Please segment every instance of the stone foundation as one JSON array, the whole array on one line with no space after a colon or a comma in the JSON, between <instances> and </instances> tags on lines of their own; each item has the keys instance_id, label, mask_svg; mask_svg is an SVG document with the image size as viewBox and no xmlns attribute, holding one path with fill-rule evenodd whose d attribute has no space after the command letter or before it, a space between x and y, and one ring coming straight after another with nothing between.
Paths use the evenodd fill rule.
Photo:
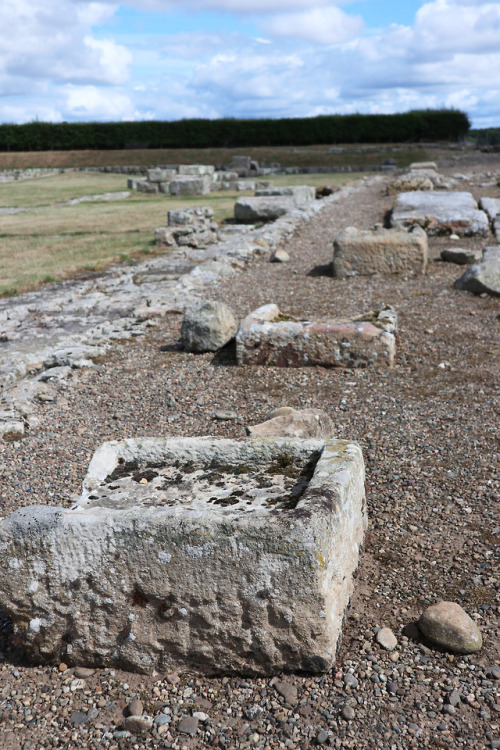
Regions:
<instances>
[{"instance_id":1,"label":"stone foundation","mask_svg":"<svg viewBox=\"0 0 500 750\"><path fill-rule=\"evenodd\" d=\"M426 234L420 227L416 227L410 232L399 229L394 230L379 229L374 231L366 230L360 230L354 227L348 227L334 240L334 249L332 269L335 278L344 278L357 275L372 275L377 273L385 275L410 271L419 274L425 273L428 257L428 243Z\"/></svg>"},{"instance_id":2,"label":"stone foundation","mask_svg":"<svg viewBox=\"0 0 500 750\"><path fill-rule=\"evenodd\" d=\"M29 658L39 662L115 667L145 672L183 667L211 672L270 674L282 671L324 672L332 667L346 607L350 599L366 522L363 457L358 445L344 441L314 441L279 438L233 440L210 438L161 439L145 438L105 443L92 459L80 499L72 510L49 506L32 506L18 510L0 524L0 550L4 563L0 570L0 610L12 618L16 636Z\"/></svg>"}]
</instances>

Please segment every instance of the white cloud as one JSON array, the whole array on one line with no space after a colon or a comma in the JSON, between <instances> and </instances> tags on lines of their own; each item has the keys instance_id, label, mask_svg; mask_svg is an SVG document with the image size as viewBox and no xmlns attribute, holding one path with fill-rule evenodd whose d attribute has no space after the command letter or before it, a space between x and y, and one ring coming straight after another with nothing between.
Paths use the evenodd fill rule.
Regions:
<instances>
[{"instance_id":1,"label":"white cloud","mask_svg":"<svg viewBox=\"0 0 500 750\"><path fill-rule=\"evenodd\" d=\"M133 104L128 95L115 90L111 91L100 89L95 86L66 86L66 99L65 110L74 118L84 120L104 119L109 120L125 120L134 119L135 109Z\"/></svg>"},{"instance_id":2,"label":"white cloud","mask_svg":"<svg viewBox=\"0 0 500 750\"><path fill-rule=\"evenodd\" d=\"M264 28L267 33L278 37L287 37L301 39L320 44L337 44L347 41L362 31L364 24L360 16L353 17L349 16L336 7L317 8L317 7L300 12L280 14L263 23Z\"/></svg>"}]
</instances>

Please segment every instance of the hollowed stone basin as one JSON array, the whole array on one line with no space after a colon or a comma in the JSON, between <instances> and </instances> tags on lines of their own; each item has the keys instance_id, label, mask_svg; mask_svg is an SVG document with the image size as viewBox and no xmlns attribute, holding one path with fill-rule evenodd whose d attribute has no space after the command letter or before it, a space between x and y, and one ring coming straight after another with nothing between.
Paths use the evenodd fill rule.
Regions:
<instances>
[{"instance_id":1,"label":"hollowed stone basin","mask_svg":"<svg viewBox=\"0 0 500 750\"><path fill-rule=\"evenodd\" d=\"M6 562L0 575L0 609L13 619L16 637L32 660L93 666L114 666L143 672L182 666L210 672L268 674L283 670L326 671L333 662L366 525L363 458L358 445L344 441L315 441L279 438L234 440L211 438L146 438L105 443L92 459L81 496L72 510L38 505L18 510L0 524L0 553Z\"/></svg>"}]
</instances>

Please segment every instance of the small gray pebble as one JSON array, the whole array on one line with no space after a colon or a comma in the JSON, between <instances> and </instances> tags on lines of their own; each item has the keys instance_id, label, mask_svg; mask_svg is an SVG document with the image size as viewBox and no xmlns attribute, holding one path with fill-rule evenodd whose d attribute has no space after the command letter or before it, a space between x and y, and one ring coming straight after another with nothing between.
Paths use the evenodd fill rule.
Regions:
<instances>
[{"instance_id":1,"label":"small gray pebble","mask_svg":"<svg viewBox=\"0 0 500 750\"><path fill-rule=\"evenodd\" d=\"M357 678L352 674L348 672L348 673L344 674L343 679L344 684L353 688L358 688L359 684L359 682Z\"/></svg>"},{"instance_id":2,"label":"small gray pebble","mask_svg":"<svg viewBox=\"0 0 500 750\"><path fill-rule=\"evenodd\" d=\"M86 723L88 721L88 717L87 714L82 712L76 711L71 714L70 721L71 724L77 725Z\"/></svg>"},{"instance_id":3,"label":"small gray pebble","mask_svg":"<svg viewBox=\"0 0 500 750\"><path fill-rule=\"evenodd\" d=\"M317 743L320 744L324 744L328 741L329 737L329 732L322 730L321 729L316 738Z\"/></svg>"},{"instance_id":4,"label":"small gray pebble","mask_svg":"<svg viewBox=\"0 0 500 750\"><path fill-rule=\"evenodd\" d=\"M491 667L486 670L486 676L491 678L495 680L500 680L500 667Z\"/></svg>"},{"instance_id":5,"label":"small gray pebble","mask_svg":"<svg viewBox=\"0 0 500 750\"><path fill-rule=\"evenodd\" d=\"M161 713L154 718L154 724L158 726L160 726L168 724L172 721L171 716Z\"/></svg>"},{"instance_id":6,"label":"small gray pebble","mask_svg":"<svg viewBox=\"0 0 500 750\"><path fill-rule=\"evenodd\" d=\"M350 706L343 706L341 710L341 714L343 718L347 721L351 721L355 718L355 714L354 709Z\"/></svg>"},{"instance_id":7,"label":"small gray pebble","mask_svg":"<svg viewBox=\"0 0 500 750\"><path fill-rule=\"evenodd\" d=\"M448 715L452 715L456 714L456 709L454 705L445 704L442 709L442 712L448 714Z\"/></svg>"},{"instance_id":8,"label":"small gray pebble","mask_svg":"<svg viewBox=\"0 0 500 750\"><path fill-rule=\"evenodd\" d=\"M131 732L124 730L118 730L114 732L113 733L113 738L116 739L124 739L129 738L132 736Z\"/></svg>"},{"instance_id":9,"label":"small gray pebble","mask_svg":"<svg viewBox=\"0 0 500 750\"><path fill-rule=\"evenodd\" d=\"M448 725L445 723L440 723L439 725L438 723L437 729L440 731L444 731L448 729Z\"/></svg>"},{"instance_id":10,"label":"small gray pebble","mask_svg":"<svg viewBox=\"0 0 500 750\"><path fill-rule=\"evenodd\" d=\"M447 703L451 706L457 706L460 702L460 694L458 690L455 689L453 690L447 694L446 699L446 703Z\"/></svg>"}]
</instances>

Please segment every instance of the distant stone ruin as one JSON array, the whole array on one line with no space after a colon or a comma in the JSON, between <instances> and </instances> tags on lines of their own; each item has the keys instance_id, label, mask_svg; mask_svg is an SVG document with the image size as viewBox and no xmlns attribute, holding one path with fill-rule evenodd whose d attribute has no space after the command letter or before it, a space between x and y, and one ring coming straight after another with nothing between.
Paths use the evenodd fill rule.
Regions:
<instances>
[{"instance_id":1,"label":"distant stone ruin","mask_svg":"<svg viewBox=\"0 0 500 750\"><path fill-rule=\"evenodd\" d=\"M149 168L145 177L133 177L128 179L127 184L129 189L152 194L162 193L174 196L201 196L221 190L242 191L255 189L255 182L242 181L239 177L238 172L230 170L226 171L216 171L214 165L181 165L171 168Z\"/></svg>"}]
</instances>

